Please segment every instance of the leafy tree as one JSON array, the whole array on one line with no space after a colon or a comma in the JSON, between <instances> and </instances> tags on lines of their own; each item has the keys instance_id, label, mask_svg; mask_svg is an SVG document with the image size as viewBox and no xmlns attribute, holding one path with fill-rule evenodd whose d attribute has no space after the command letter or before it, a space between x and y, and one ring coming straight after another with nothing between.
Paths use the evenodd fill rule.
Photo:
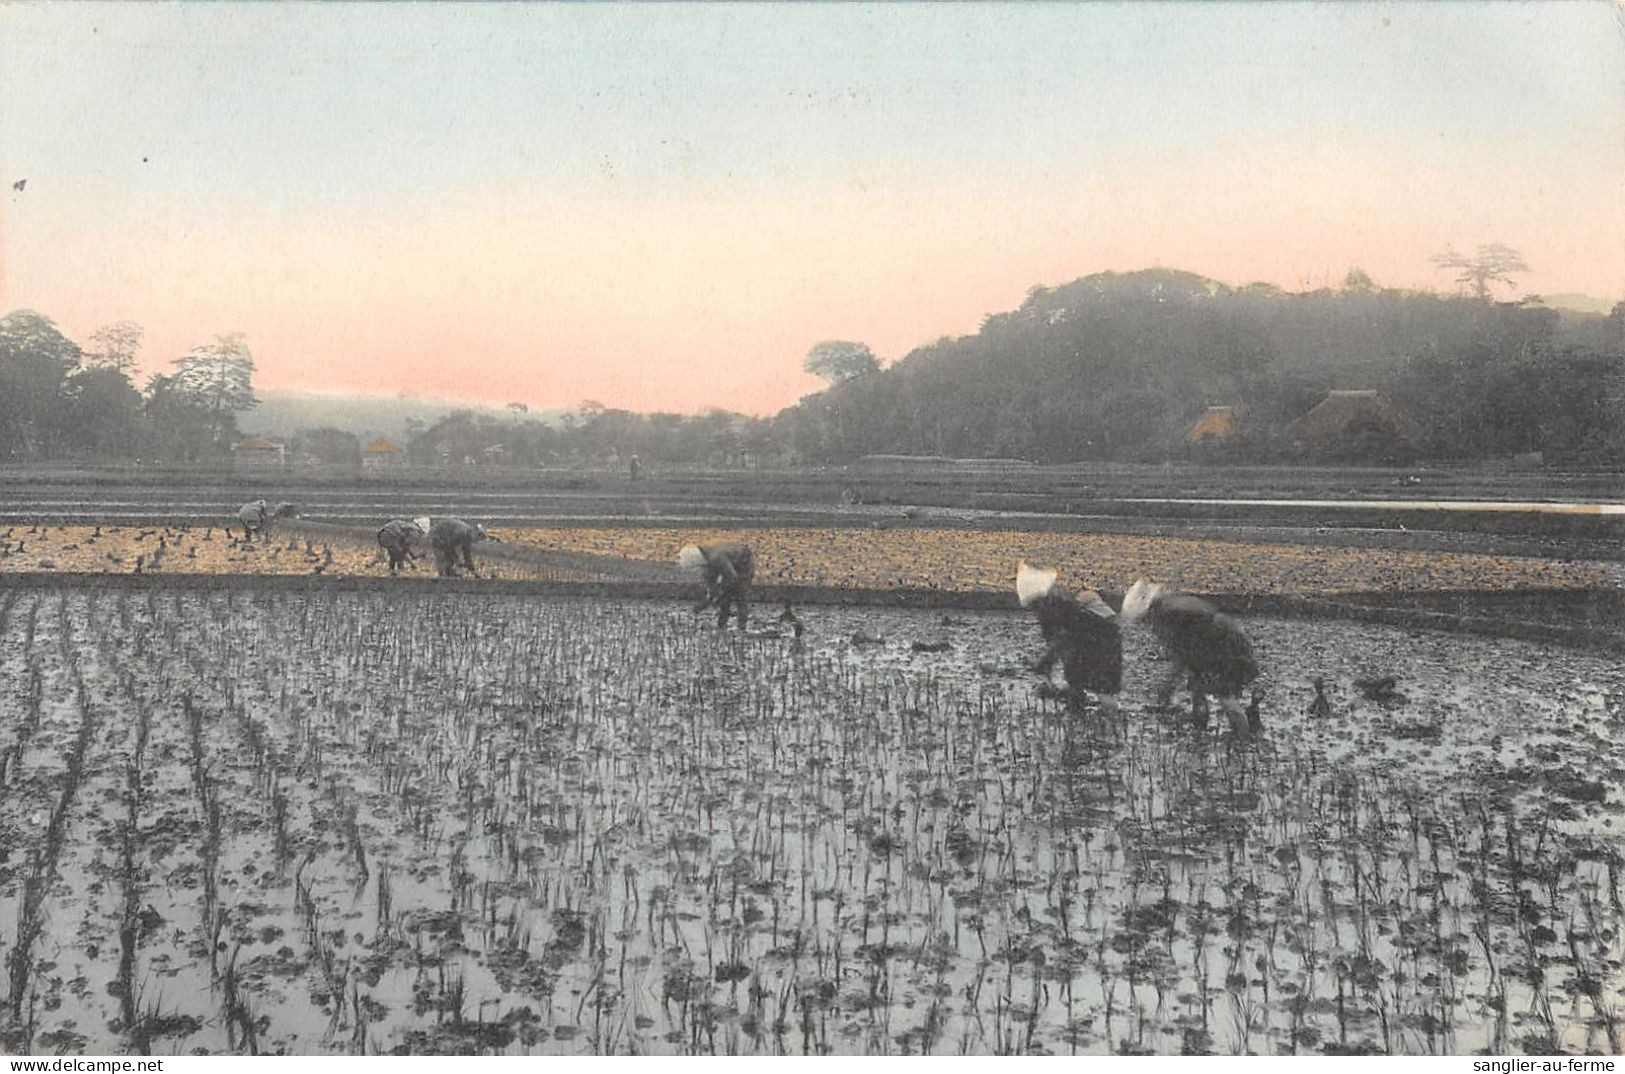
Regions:
<instances>
[{"instance_id":1,"label":"leafy tree","mask_svg":"<svg viewBox=\"0 0 1625 1074\"><path fill-rule=\"evenodd\" d=\"M146 456L161 460L192 463L200 461L204 454L217 448L216 422L205 402L182 387L178 374L154 374L148 381L144 406Z\"/></svg>"},{"instance_id":2,"label":"leafy tree","mask_svg":"<svg viewBox=\"0 0 1625 1074\"><path fill-rule=\"evenodd\" d=\"M1529 271L1529 267L1518 252L1502 244L1480 245L1471 258L1451 249L1432 258L1433 263L1441 267L1458 271L1456 282L1469 289L1475 298L1485 302L1491 298L1491 284L1501 284L1510 288L1516 288L1511 273Z\"/></svg>"},{"instance_id":3,"label":"leafy tree","mask_svg":"<svg viewBox=\"0 0 1625 1074\"><path fill-rule=\"evenodd\" d=\"M172 387L208 412L216 450L225 450L236 430L235 414L257 406L252 384L255 362L241 332L216 337L215 342L197 347L190 353L174 362L176 369Z\"/></svg>"},{"instance_id":4,"label":"leafy tree","mask_svg":"<svg viewBox=\"0 0 1625 1074\"><path fill-rule=\"evenodd\" d=\"M804 370L828 381L833 386L879 371L880 366L878 360L867 345L848 341L828 340L817 344L810 349L804 361Z\"/></svg>"},{"instance_id":5,"label":"leafy tree","mask_svg":"<svg viewBox=\"0 0 1625 1074\"><path fill-rule=\"evenodd\" d=\"M80 364L81 348L65 336L49 318L30 310L17 310L0 319L0 457L32 458L51 452L53 435L61 430L63 381Z\"/></svg>"},{"instance_id":6,"label":"leafy tree","mask_svg":"<svg viewBox=\"0 0 1625 1074\"><path fill-rule=\"evenodd\" d=\"M775 436L773 423L767 419L746 419L739 435L739 442L751 466L757 469L781 461L782 452Z\"/></svg>"},{"instance_id":7,"label":"leafy tree","mask_svg":"<svg viewBox=\"0 0 1625 1074\"><path fill-rule=\"evenodd\" d=\"M91 368L108 368L127 374L133 370L144 333L139 325L130 321L121 321L97 329L90 337L90 347L84 352L84 364Z\"/></svg>"},{"instance_id":8,"label":"leafy tree","mask_svg":"<svg viewBox=\"0 0 1625 1074\"><path fill-rule=\"evenodd\" d=\"M609 408L593 400L580 404L573 440L578 454L587 458L605 458L634 453L640 418L625 409Z\"/></svg>"},{"instance_id":9,"label":"leafy tree","mask_svg":"<svg viewBox=\"0 0 1625 1074\"><path fill-rule=\"evenodd\" d=\"M707 465L722 466L738 465L741 458L741 438L745 419L740 415L713 406L697 418L690 419L688 426L693 435L694 449L689 457L693 460Z\"/></svg>"},{"instance_id":10,"label":"leafy tree","mask_svg":"<svg viewBox=\"0 0 1625 1074\"><path fill-rule=\"evenodd\" d=\"M1343 283L1343 291L1369 293L1377 290L1376 284L1367 272L1358 266L1349 269Z\"/></svg>"},{"instance_id":11,"label":"leafy tree","mask_svg":"<svg viewBox=\"0 0 1625 1074\"><path fill-rule=\"evenodd\" d=\"M477 426L474 411L467 409L458 409L452 411L417 436L412 438L407 445L408 453L415 462L436 465L462 465L466 460L475 459L487 445Z\"/></svg>"},{"instance_id":12,"label":"leafy tree","mask_svg":"<svg viewBox=\"0 0 1625 1074\"><path fill-rule=\"evenodd\" d=\"M130 456L137 448L142 414L142 397L124 370L111 366L80 369L67 378L63 386L65 446L71 450L105 458Z\"/></svg>"},{"instance_id":13,"label":"leafy tree","mask_svg":"<svg viewBox=\"0 0 1625 1074\"><path fill-rule=\"evenodd\" d=\"M355 434L333 427L326 426L300 430L293 447L296 453L308 456L321 464L357 466L361 463L361 447L359 439Z\"/></svg>"},{"instance_id":14,"label":"leafy tree","mask_svg":"<svg viewBox=\"0 0 1625 1074\"><path fill-rule=\"evenodd\" d=\"M82 353L80 346L67 338L50 318L30 310L23 309L15 311L0 319L0 358L10 362L28 357L47 365L54 365L61 377L81 363Z\"/></svg>"}]
</instances>

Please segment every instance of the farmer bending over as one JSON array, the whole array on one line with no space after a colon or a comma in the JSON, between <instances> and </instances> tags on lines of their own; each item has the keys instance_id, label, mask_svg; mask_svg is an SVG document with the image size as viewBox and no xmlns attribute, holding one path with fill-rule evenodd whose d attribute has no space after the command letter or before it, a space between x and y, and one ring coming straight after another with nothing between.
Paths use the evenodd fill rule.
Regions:
<instances>
[{"instance_id":1,"label":"farmer bending over","mask_svg":"<svg viewBox=\"0 0 1625 1074\"><path fill-rule=\"evenodd\" d=\"M377 533L377 542L388 556L390 573L395 574L403 563L419 558L419 552L428 537L427 527L416 521L396 519L385 524Z\"/></svg>"},{"instance_id":2,"label":"farmer bending over","mask_svg":"<svg viewBox=\"0 0 1625 1074\"><path fill-rule=\"evenodd\" d=\"M739 629L743 632L747 629L748 607L748 588L755 572L752 551L744 544L733 544L706 546L688 545L681 550L678 560L680 566L701 571L706 588L706 598L694 607L696 612L714 604L718 607L718 628L725 628L731 612L736 610Z\"/></svg>"},{"instance_id":3,"label":"farmer bending over","mask_svg":"<svg viewBox=\"0 0 1625 1074\"><path fill-rule=\"evenodd\" d=\"M295 516L297 512L295 505L288 503L279 503L273 512L268 508L267 501L261 499L244 505L238 512L238 517L245 529L244 542L251 539L255 533L268 534L269 519Z\"/></svg>"},{"instance_id":4,"label":"farmer bending over","mask_svg":"<svg viewBox=\"0 0 1625 1074\"><path fill-rule=\"evenodd\" d=\"M1016 586L1019 603L1034 612L1048 648L1032 669L1047 677L1057 659L1061 661L1068 686L1068 709L1076 711L1082 708L1086 691L1115 696L1121 688L1122 653L1121 636L1114 611L1093 591L1086 591L1075 597L1056 583L1056 572L1032 568L1023 561L1018 567Z\"/></svg>"},{"instance_id":5,"label":"farmer bending over","mask_svg":"<svg viewBox=\"0 0 1625 1074\"><path fill-rule=\"evenodd\" d=\"M1240 701L1241 690L1260 676L1251 643L1236 623L1208 602L1142 579L1136 582L1125 595L1120 619L1128 626L1147 622L1172 661L1173 669L1158 691L1158 701L1167 704L1181 680L1188 680L1192 698L1192 716L1200 728L1207 727L1207 694L1217 696L1234 732L1243 736L1261 730L1256 701L1251 710L1244 710Z\"/></svg>"},{"instance_id":6,"label":"farmer bending over","mask_svg":"<svg viewBox=\"0 0 1625 1074\"><path fill-rule=\"evenodd\" d=\"M470 573L476 573L471 551L474 544L483 541L498 541L495 537L487 533L483 526L452 518L435 519L429 530L429 538L435 554L438 572L441 577L455 577L459 560Z\"/></svg>"}]
</instances>

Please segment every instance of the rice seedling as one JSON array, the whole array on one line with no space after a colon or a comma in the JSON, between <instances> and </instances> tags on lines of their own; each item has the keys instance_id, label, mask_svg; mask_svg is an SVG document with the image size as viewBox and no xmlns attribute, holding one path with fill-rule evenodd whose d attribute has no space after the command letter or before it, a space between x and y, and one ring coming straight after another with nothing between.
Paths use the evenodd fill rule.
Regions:
<instances>
[{"instance_id":1,"label":"rice seedling","mask_svg":"<svg viewBox=\"0 0 1625 1074\"><path fill-rule=\"evenodd\" d=\"M1031 647L1023 618L822 610L801 642L700 630L679 606L482 596L184 590L141 593L27 589L0 603L0 667L22 687L0 701L0 950L7 968L0 1026L6 1047L136 1051L548 1053L1442 1053L1546 1048L1617 1053L1622 990L1620 839L1611 826L1625 781L1617 727L1625 678L1603 659L1516 643L1327 623L1252 623L1275 698L1323 679L1338 702L1329 716L1282 709L1261 741L1206 735L1143 705L1156 670L1138 649L1121 712L1072 714L1030 680L997 673ZM1373 663L1395 670L1415 700L1393 710L1348 688ZM60 944L63 922L79 922L80 941Z\"/></svg>"}]
</instances>

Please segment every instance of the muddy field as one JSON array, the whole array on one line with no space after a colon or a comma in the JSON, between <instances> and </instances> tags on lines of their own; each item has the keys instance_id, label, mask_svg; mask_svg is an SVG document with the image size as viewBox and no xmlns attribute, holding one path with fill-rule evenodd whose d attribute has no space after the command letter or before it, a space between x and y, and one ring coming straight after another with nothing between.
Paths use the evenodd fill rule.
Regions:
<instances>
[{"instance_id":1,"label":"muddy field","mask_svg":"<svg viewBox=\"0 0 1625 1074\"><path fill-rule=\"evenodd\" d=\"M747 541L757 556L759 580L770 584L878 588L1008 591L1012 585L1013 564L1022 559L1058 567L1069 585L1120 591L1145 576L1192 591L1308 594L1356 591L1408 591L1437 589L1604 588L1625 586L1625 570L1613 563L1378 548L1329 547L1120 534L950 529L688 528L519 529L506 532L505 540L538 548L670 561L670 550L691 542Z\"/></svg>"},{"instance_id":2,"label":"muddy field","mask_svg":"<svg viewBox=\"0 0 1625 1074\"><path fill-rule=\"evenodd\" d=\"M807 638L719 636L684 608L497 597L17 590L0 595L0 675L19 686L0 697L0 1049L38 1052L1323 1052L1620 1051L1625 674L1603 659L1535 646L1331 623L1248 621L1267 668L1264 741L1242 746L1141 704L1157 665L1137 641L1121 715L1069 718L1020 664L1038 655L1036 628L1020 615L809 611ZM1393 674L1406 701L1367 702L1351 680ZM1307 716L1314 675L1331 682L1332 715Z\"/></svg>"},{"instance_id":3,"label":"muddy field","mask_svg":"<svg viewBox=\"0 0 1625 1074\"><path fill-rule=\"evenodd\" d=\"M658 473L633 483L621 469L506 470L494 468L359 473L345 468L226 472L142 467L68 469L0 467L0 527L72 524L205 527L231 518L245 499L295 502L308 520L375 527L388 518L454 514L501 528L610 527L938 528L1180 537L1222 541L1527 556L1551 559L1620 561L1625 519L1619 516L1427 509L1429 501L1510 500L1622 501L1620 473L1516 472L1488 468L1432 469L1081 465L1057 467L891 471L863 466L784 470L713 470ZM1290 503L1292 499L1335 500L1335 508Z\"/></svg>"},{"instance_id":4,"label":"muddy field","mask_svg":"<svg viewBox=\"0 0 1625 1074\"><path fill-rule=\"evenodd\" d=\"M1357 591L1475 590L1625 588L1625 563L1445 552L1189 539L1142 535L955 529L779 528L518 528L492 530L507 546L670 566L683 543L746 539L757 553L757 580L763 584L872 589L916 588L955 591L1009 591L1018 559L1058 566L1070 585L1121 590L1143 575L1193 591L1300 595ZM103 573L382 576L389 572L370 530L356 529L343 539L300 532L298 524L274 529L268 538L246 542L218 527L107 526L11 526L0 529L0 570ZM518 578L534 574L521 563L500 560L489 544L475 552L487 576ZM407 565L407 574L433 575L432 556Z\"/></svg>"}]
</instances>

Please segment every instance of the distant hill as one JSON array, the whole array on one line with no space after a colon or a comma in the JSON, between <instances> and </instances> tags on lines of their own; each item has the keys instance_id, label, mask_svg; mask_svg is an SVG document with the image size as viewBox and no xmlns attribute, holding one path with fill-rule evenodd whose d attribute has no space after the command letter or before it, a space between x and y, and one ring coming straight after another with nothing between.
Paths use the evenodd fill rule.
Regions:
<instances>
[{"instance_id":1,"label":"distant hill","mask_svg":"<svg viewBox=\"0 0 1625 1074\"><path fill-rule=\"evenodd\" d=\"M1539 296L1541 302L1549 308L1584 313L1608 315L1616 303L1611 301L1580 293L1561 293L1559 294L1543 294Z\"/></svg>"},{"instance_id":2,"label":"distant hill","mask_svg":"<svg viewBox=\"0 0 1625 1074\"><path fill-rule=\"evenodd\" d=\"M379 436L405 443L408 421L414 419L428 427L453 410L469 410L482 417L508 419L513 415L506 407L486 406L442 399L354 395L335 395L297 391L257 390L260 405L240 417L239 426L245 433L285 439L306 428L331 427L350 432L364 441ZM551 423L559 415L550 411L533 411L525 416Z\"/></svg>"},{"instance_id":3,"label":"distant hill","mask_svg":"<svg viewBox=\"0 0 1625 1074\"><path fill-rule=\"evenodd\" d=\"M1413 292L1358 289L1290 293L1264 284L1237 288L1184 271L1154 269L1089 276L1057 287L1034 287L1019 308L989 315L977 334L928 343L886 368L831 386L781 413L778 424L803 457L840 463L873 454L1021 458L1041 462L1092 460L1153 461L1182 455L1188 432L1211 406L1239 407L1247 415L1234 447L1294 459L1292 425L1334 391L1378 392L1407 419L1409 447L1432 458L1483 458L1541 451L1555 458L1602 459L1625 451L1625 426L1617 409L1625 391L1616 331L1606 316ZM1361 448L1351 439L1327 451Z\"/></svg>"}]
</instances>

